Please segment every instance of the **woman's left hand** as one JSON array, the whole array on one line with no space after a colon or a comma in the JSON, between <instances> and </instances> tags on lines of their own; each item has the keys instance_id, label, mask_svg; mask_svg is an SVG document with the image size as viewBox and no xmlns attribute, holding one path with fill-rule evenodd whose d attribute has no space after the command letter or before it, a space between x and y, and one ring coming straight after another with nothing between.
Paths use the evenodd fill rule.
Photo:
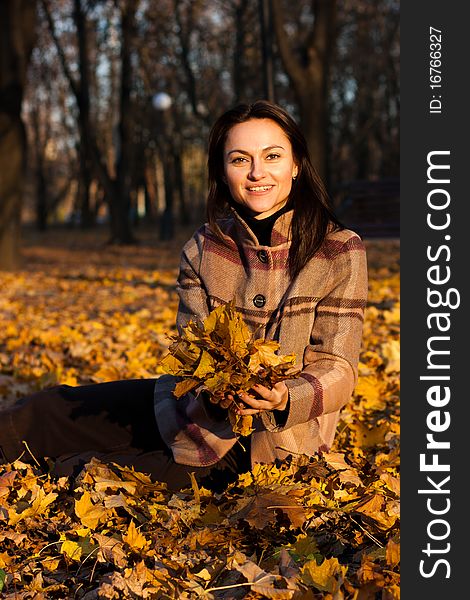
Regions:
<instances>
[{"instance_id":1,"label":"woman's left hand","mask_svg":"<svg viewBox=\"0 0 470 600\"><path fill-rule=\"evenodd\" d=\"M262 398L257 398L247 393L241 393L237 396L248 406L245 408L237 408L236 413L242 416L255 415L264 411L281 410L285 410L288 402L289 394L288 388L284 381L282 381L275 384L271 389L262 385L255 384L252 389Z\"/></svg>"}]
</instances>

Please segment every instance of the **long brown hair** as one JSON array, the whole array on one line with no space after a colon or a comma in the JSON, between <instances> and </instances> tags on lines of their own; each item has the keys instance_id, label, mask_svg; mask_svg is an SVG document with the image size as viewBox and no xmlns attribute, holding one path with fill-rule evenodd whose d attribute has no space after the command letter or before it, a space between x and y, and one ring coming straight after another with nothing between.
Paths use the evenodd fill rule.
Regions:
<instances>
[{"instance_id":1,"label":"long brown hair","mask_svg":"<svg viewBox=\"0 0 470 600\"><path fill-rule=\"evenodd\" d=\"M292 242L289 251L288 266L291 279L295 278L301 270L319 249L330 227L337 229L343 228L334 214L324 185L311 162L306 140L300 128L288 113L279 106L267 101L259 100L252 104L241 104L229 110L220 116L213 126L209 137L208 160L208 184L207 217L209 225L216 233L222 234L216 220L227 216L232 199L228 186L224 181L224 148L228 133L233 126L254 119L270 119L280 126L291 143L294 160L298 168L297 178L293 182L288 202L294 210L291 225Z\"/></svg>"}]
</instances>

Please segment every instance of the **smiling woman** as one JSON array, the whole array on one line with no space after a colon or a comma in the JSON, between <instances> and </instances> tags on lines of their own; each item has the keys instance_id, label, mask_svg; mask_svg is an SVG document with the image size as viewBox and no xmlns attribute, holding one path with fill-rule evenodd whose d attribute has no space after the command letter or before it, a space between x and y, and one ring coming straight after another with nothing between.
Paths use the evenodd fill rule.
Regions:
<instances>
[{"instance_id":1,"label":"smiling woman","mask_svg":"<svg viewBox=\"0 0 470 600\"><path fill-rule=\"evenodd\" d=\"M207 205L208 220L183 247L177 284L179 299L177 325L180 330L191 320L203 322L213 309L230 302L256 337L279 342L279 354L297 356L299 376L268 387L259 384L238 394L239 415L254 415L253 432L238 445L239 435L233 430L226 408L233 400L233 393L222 399L213 397L207 388L196 395L190 392L177 399L173 393L178 378L166 374L155 380L137 380L78 387L60 386L34 394L0 415L0 447L8 460L13 460L22 452L24 439L35 456L55 457L57 472L67 473L93 456L142 469L175 489L190 484L189 471L207 487L218 490L250 466L301 454L312 455L332 446L340 410L349 399L356 381L367 285L365 249L358 235L343 228L334 216L325 190L310 160L305 138L297 124L282 108L263 100L250 105L242 104L224 113L212 127L208 153L209 189Z\"/></svg>"}]
</instances>

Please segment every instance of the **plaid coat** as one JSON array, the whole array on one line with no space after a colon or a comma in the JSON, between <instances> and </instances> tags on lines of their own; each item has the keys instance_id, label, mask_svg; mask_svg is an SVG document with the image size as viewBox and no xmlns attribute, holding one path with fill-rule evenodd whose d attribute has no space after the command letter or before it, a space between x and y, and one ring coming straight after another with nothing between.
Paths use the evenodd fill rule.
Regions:
<instances>
[{"instance_id":1,"label":"plaid coat","mask_svg":"<svg viewBox=\"0 0 470 600\"><path fill-rule=\"evenodd\" d=\"M276 457L284 458L289 454L311 454L330 447L334 437L340 410L351 396L357 377L357 365L361 343L363 318L367 292L367 271L365 251L361 239L349 229L329 233L321 248L291 283L287 268L290 228L293 210L281 215L274 224L270 246L260 246L254 234L235 210L230 217L219 222L223 235L222 240L211 231L207 224L200 228L183 248L177 287L180 300L177 321L179 329L192 318L204 319L212 308L235 299L235 305L250 326L257 330L257 336L278 340L281 354L295 353L302 370L301 377L285 382L289 389L288 417L282 425L277 424L273 414L265 412L253 419L255 429L251 437L251 462L272 462ZM227 421L212 420L201 401L191 393L177 400L172 393L176 378L165 374L157 380L155 391L155 411L160 434L171 449L176 462L194 466L214 465L238 440Z\"/></svg>"}]
</instances>

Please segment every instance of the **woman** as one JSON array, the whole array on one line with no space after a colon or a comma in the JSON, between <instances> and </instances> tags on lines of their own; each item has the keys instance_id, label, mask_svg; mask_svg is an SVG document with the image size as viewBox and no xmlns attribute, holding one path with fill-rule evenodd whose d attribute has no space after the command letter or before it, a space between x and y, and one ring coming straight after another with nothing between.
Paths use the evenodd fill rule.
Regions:
<instances>
[{"instance_id":1,"label":"woman","mask_svg":"<svg viewBox=\"0 0 470 600\"><path fill-rule=\"evenodd\" d=\"M215 306L232 301L258 336L279 341L281 354L295 353L302 371L299 378L277 383L271 390L261 385L241 396L240 415L254 415L254 432L239 445L223 409L212 404L209 398L189 393L177 401L172 392L176 378L164 375L157 380L137 380L71 388L63 385L35 394L4 414L0 440L5 456L12 461L21 450L25 439L33 455L58 457L56 471L66 473L92 456L134 466L177 488L187 484L190 470L207 486L216 489L256 462L268 462L294 454L312 454L331 447L341 407L349 400L356 380L367 286L366 262L363 244L354 232L342 228L331 211L323 185L312 166L304 137L293 119L281 108L263 100L250 105L240 105L220 116L210 134L208 157L209 179L208 222L196 232L183 249L177 288L180 300L176 324L180 328L191 319L203 320Z\"/></svg>"}]
</instances>

